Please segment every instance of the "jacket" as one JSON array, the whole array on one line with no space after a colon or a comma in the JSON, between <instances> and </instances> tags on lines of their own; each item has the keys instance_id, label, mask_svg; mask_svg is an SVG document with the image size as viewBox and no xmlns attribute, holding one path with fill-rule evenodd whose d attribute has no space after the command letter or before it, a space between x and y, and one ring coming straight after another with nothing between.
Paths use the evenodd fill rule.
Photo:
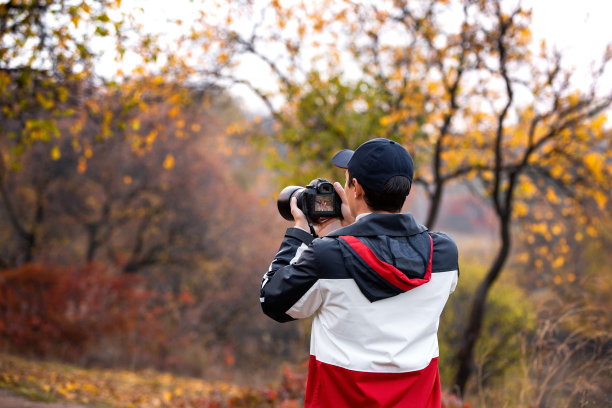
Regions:
<instances>
[{"instance_id":1,"label":"jacket","mask_svg":"<svg viewBox=\"0 0 612 408\"><path fill-rule=\"evenodd\" d=\"M372 213L345 227L339 229L322 238L313 239L311 235L298 228L289 228L275 257L262 281L260 300L263 312L280 323L315 315L312 324L309 369L305 402L305 407L441 407L439 372L437 362L439 353L437 337L439 318L450 293L454 291L459 275L457 246L447 234L430 232L409 214L390 214Z\"/></svg>"}]
</instances>

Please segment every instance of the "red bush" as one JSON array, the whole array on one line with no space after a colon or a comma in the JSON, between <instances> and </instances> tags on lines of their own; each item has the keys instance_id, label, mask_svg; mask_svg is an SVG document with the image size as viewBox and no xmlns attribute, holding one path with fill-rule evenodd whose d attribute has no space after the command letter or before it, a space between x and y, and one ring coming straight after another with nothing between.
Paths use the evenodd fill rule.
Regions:
<instances>
[{"instance_id":1,"label":"red bush","mask_svg":"<svg viewBox=\"0 0 612 408\"><path fill-rule=\"evenodd\" d=\"M19 268L0 272L0 344L13 350L23 353L40 355L59 354L64 357L78 356L86 346L105 336L132 330L142 331L155 330L155 319L151 309L152 294L145 289L141 278L133 275L112 275L100 266L90 265L78 269L70 268L48 267L29 263Z\"/></svg>"}]
</instances>

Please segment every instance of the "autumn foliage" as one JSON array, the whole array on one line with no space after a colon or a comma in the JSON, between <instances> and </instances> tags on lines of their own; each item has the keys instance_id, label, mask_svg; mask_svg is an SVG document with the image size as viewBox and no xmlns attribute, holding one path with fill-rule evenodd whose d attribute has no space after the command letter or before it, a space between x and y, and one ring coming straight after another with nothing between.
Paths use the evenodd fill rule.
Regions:
<instances>
[{"instance_id":1,"label":"autumn foliage","mask_svg":"<svg viewBox=\"0 0 612 408\"><path fill-rule=\"evenodd\" d=\"M161 331L162 314L166 311L165 300L147 289L141 276L113 274L94 264L79 268L71 267L50 267L34 264L27 264L21 267L3 272L0 278L0 330L3 348L41 356L54 356L76 361L88 351L100 345L100 339L121 335L121 345L132 352L142 348L151 338L158 338ZM180 298L184 302L193 301L184 293Z\"/></svg>"}]
</instances>

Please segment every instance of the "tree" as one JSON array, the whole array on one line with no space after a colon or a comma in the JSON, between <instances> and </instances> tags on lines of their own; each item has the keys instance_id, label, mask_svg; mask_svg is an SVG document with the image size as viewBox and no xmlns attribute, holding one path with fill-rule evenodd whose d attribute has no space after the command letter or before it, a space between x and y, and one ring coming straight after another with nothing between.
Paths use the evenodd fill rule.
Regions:
<instances>
[{"instance_id":1,"label":"tree","mask_svg":"<svg viewBox=\"0 0 612 408\"><path fill-rule=\"evenodd\" d=\"M191 124L185 122L181 111L189 102L188 89L181 84L176 68L180 61L172 60L150 73L156 63L158 48L153 35L138 34L139 25L123 13L120 0L41 0L25 2L11 0L0 5L0 159L0 200L15 242L12 246L18 246L9 259L3 258L4 266L15 266L33 261L36 257L34 251L40 241L47 208L49 189L57 188L57 182L86 172L90 161L104 162L104 158L93 158L94 153L104 155L116 147L131 144L135 153L143 154L151 150L157 134L168 128L174 129L177 139L186 135ZM90 178L98 177L95 187L86 183L81 190L103 190L105 199L97 216L95 208L76 208L78 201L65 200L77 220L84 223L88 231L87 260L94 260L100 239L108 239L112 229L106 224L113 200L127 198L112 191L107 171ZM141 61L130 73L121 71L103 77L96 65L104 52L115 55L116 62L128 51L138 55ZM167 121L149 121L149 127L141 126L142 116L154 113L166 115ZM19 187L13 183L20 177L19 171L26 171L25 179L37 178L36 184ZM33 161L38 170L22 168L22 161L32 163L32 156L22 160L30 152L38 158ZM10 192L27 192L26 199ZM164 112L159 112L160 101L164 101ZM121 141L111 141L116 135ZM163 160L157 164L162 169ZM24 200L28 205L20 207Z\"/></svg>"},{"instance_id":2,"label":"tree","mask_svg":"<svg viewBox=\"0 0 612 408\"><path fill-rule=\"evenodd\" d=\"M34 192L37 196L30 222L22 222L8 192L8 180L10 171L19 170L18 157L38 141L49 142L52 146L50 153L53 158L59 158L60 123L77 112L76 107L82 105L95 78L93 66L98 52L93 50L91 39L113 36L120 39L122 21L109 18L109 13L119 6L120 1L112 0L40 0L24 2L11 0L0 5L0 138L3 148L0 160L0 197L11 226L24 245L23 258L12 262L31 262L40 224L44 215L44 191L51 179L41 174Z\"/></svg>"},{"instance_id":3,"label":"tree","mask_svg":"<svg viewBox=\"0 0 612 408\"><path fill-rule=\"evenodd\" d=\"M505 85L505 102L497 112L496 118L481 129L495 129L483 132L492 143L487 150L493 159L486 170L480 172L481 182L485 189L485 195L492 203L499 221L501 244L487 275L476 292L465 334L464 341L458 353L459 365L455 382L463 392L470 373L474 345L481 331L486 296L501 272L510 254L514 205L520 198L519 186L522 182L524 189L534 188L533 179L545 175L556 183L559 195L569 195L578 213L583 208L585 196L595 197L610 191L609 181L603 180L601 172L591 173L584 160L591 154L610 154L612 148L606 138L606 132L602 125L606 118L600 114L612 104L612 92L602 98L595 94L597 75L592 90L582 93L567 92L569 85L558 55L545 72L532 71L534 80L530 89L534 105L523 108L514 101L516 89L523 84L511 75L513 43L505 36L520 12L519 8L507 17L498 5L495 11L498 19L499 34L496 38L499 73ZM559 174L565 160L575 164L576 174ZM509 116L513 112L519 117L517 125ZM537 173L529 180L529 174ZM604 66L610 59L606 56Z\"/></svg>"},{"instance_id":4,"label":"tree","mask_svg":"<svg viewBox=\"0 0 612 408\"><path fill-rule=\"evenodd\" d=\"M570 70L564 66L561 54L542 45L539 55L530 49L529 11L504 1L466 1L442 1L354 3L326 1L285 6L276 1L252 7L250 17L256 22L244 29L245 9L230 9L221 26L203 18L200 35L191 37L216 53L219 64L201 73L247 86L260 96L278 123L279 130L265 146L272 146L273 163L281 170L296 175L308 174L303 167L328 161L334 150L355 145L374 135L393 138L412 148L417 164L416 183L423 187L430 201L426 225L431 228L435 225L445 188L453 181L468 181L493 208L499 221L500 240L497 254L475 295L458 355L456 382L458 392L463 393L473 368L473 350L481 331L486 297L505 266L510 254L514 214L525 211L529 191L538 190L537 178L545 177L555 182L554 195L566 193L577 214L587 201L605 202L609 194L609 162L612 148L605 136L605 111L612 101L612 92L598 83L612 55L609 50L594 71L590 89L573 90ZM278 108L272 92L240 75L240 60L246 56L261 62L278 81L276 89L285 103ZM356 68L358 80L349 80L345 67ZM563 171L570 162L575 173ZM551 193L547 201L555 202ZM459 21L450 17L460 15Z\"/></svg>"}]
</instances>

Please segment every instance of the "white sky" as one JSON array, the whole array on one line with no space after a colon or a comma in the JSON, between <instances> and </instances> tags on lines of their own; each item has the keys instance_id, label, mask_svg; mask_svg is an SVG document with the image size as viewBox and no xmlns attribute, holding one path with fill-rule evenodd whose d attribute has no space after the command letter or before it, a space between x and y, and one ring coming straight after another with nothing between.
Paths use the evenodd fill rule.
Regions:
<instances>
[{"instance_id":1,"label":"white sky","mask_svg":"<svg viewBox=\"0 0 612 408\"><path fill-rule=\"evenodd\" d=\"M607 43L612 42L612 0L525 0L522 4L533 9L532 20L532 31L534 39L538 42L542 39L546 39L547 43L558 47L563 53L567 63L576 68L576 79L579 83L583 81L588 84L589 68L590 62L604 54ZM608 85L612 87L612 76L607 72Z\"/></svg>"}]
</instances>

